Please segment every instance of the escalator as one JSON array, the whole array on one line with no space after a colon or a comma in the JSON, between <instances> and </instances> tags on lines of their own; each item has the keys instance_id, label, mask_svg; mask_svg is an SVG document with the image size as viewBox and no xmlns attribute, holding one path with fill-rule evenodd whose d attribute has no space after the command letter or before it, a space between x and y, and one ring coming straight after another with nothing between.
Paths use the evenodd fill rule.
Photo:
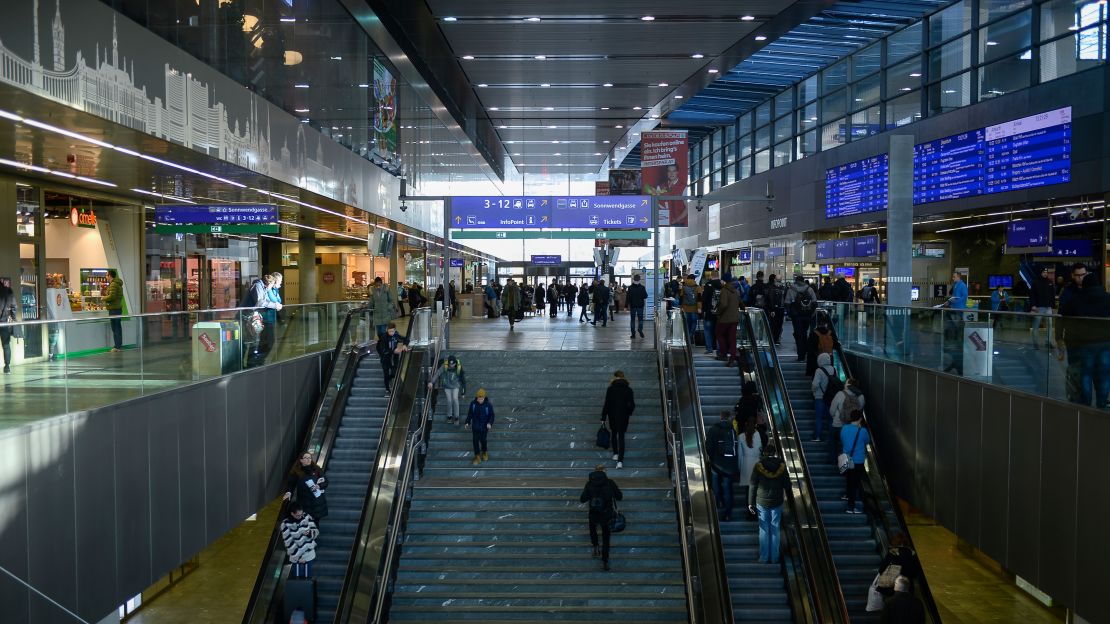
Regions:
<instances>
[{"instance_id":1,"label":"escalator","mask_svg":"<svg viewBox=\"0 0 1110 624\"><path fill-rule=\"evenodd\" d=\"M895 535L902 535L912 549L912 542L900 509L894 500L882 475L873 443L868 445L864 479L861 493L865 514L846 514L845 478L839 473L827 442L814 440L815 422L814 400L805 361L796 361L794 337L784 333L780 349L787 355L779 367L807 461L838 578L852 622L878 622L881 613L866 611L869 587L879 571L879 566ZM914 592L926 607L927 621L940 622L939 615L925 578L915 583ZM833 354L835 366L842 379L850 377L842 353L838 352ZM762 358L777 360L777 354L769 342L764 340ZM826 426L825 439L830 435Z\"/></svg>"}]
</instances>

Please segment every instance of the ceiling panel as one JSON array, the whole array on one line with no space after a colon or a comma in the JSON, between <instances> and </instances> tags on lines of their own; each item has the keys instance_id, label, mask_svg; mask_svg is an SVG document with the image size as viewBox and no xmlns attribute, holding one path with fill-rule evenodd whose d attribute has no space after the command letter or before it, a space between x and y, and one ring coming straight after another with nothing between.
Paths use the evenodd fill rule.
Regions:
<instances>
[{"instance_id":1,"label":"ceiling panel","mask_svg":"<svg viewBox=\"0 0 1110 624\"><path fill-rule=\"evenodd\" d=\"M595 0L562 0L555 2L538 2L534 0L427 0L427 4L436 16L475 17L583 17L623 17L638 18L645 15L654 15L661 21L675 15L728 16L752 15L757 17L774 16L789 2L781 0L748 0L740 3L735 0L700 0L695 3L676 4L673 0L606 0L602 3Z\"/></svg>"},{"instance_id":2,"label":"ceiling panel","mask_svg":"<svg viewBox=\"0 0 1110 624\"><path fill-rule=\"evenodd\" d=\"M514 22L488 23L457 22L441 24L457 56L505 55L520 56L544 55L555 56L578 56L591 55L621 57L635 57L686 56L696 53L716 55L752 31L754 22L728 21L724 22L654 23L635 21L627 22L578 23L544 22L534 24Z\"/></svg>"},{"instance_id":3,"label":"ceiling panel","mask_svg":"<svg viewBox=\"0 0 1110 624\"><path fill-rule=\"evenodd\" d=\"M694 59L684 54L682 58L611 58L601 62L594 60L569 60L553 59L545 61L477 58L471 61L464 61L463 65L474 84L505 85L527 84L534 85L543 83L580 85L596 88L608 82L616 87L660 82L665 81L676 84L708 65L706 59Z\"/></svg>"}]
</instances>

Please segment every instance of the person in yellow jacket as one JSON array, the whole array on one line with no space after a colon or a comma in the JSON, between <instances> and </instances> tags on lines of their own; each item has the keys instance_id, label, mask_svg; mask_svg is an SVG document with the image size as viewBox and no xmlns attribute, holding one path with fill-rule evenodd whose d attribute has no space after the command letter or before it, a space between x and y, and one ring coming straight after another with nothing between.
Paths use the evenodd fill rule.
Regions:
<instances>
[{"instance_id":1,"label":"person in yellow jacket","mask_svg":"<svg viewBox=\"0 0 1110 624\"><path fill-rule=\"evenodd\" d=\"M694 274L689 274L683 282L678 290L677 296L685 319L686 331L687 338L693 345L694 335L697 328L699 317L699 306L702 292L697 282Z\"/></svg>"},{"instance_id":2,"label":"person in yellow jacket","mask_svg":"<svg viewBox=\"0 0 1110 624\"><path fill-rule=\"evenodd\" d=\"M104 297L104 303L109 315L113 341L112 352L119 352L122 347L122 311L124 299L123 294L123 282L118 276L117 269L109 269L108 274L110 282Z\"/></svg>"}]
</instances>

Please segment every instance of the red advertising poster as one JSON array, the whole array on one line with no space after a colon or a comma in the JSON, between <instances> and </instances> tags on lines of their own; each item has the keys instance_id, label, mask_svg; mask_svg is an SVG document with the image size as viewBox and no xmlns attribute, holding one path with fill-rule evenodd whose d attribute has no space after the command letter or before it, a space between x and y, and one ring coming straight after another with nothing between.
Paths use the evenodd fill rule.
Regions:
<instances>
[{"instance_id":1,"label":"red advertising poster","mask_svg":"<svg viewBox=\"0 0 1110 624\"><path fill-rule=\"evenodd\" d=\"M610 183L607 181L595 181L595 196L608 196L610 193Z\"/></svg>"},{"instance_id":2,"label":"red advertising poster","mask_svg":"<svg viewBox=\"0 0 1110 624\"><path fill-rule=\"evenodd\" d=\"M644 194L656 196L677 196L685 194L689 169L687 131L671 130L644 131L641 138L641 166L643 190ZM687 227L688 223L687 205L685 201L671 201L658 202L659 226Z\"/></svg>"}]
</instances>

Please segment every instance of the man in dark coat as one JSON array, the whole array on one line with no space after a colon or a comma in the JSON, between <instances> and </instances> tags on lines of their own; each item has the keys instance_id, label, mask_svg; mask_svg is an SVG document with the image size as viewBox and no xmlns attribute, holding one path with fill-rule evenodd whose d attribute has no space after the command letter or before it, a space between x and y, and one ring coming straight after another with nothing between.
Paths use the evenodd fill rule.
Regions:
<instances>
[{"instance_id":1,"label":"man in dark coat","mask_svg":"<svg viewBox=\"0 0 1110 624\"><path fill-rule=\"evenodd\" d=\"M608 315L608 309L611 293L609 288L604 281L598 281L593 292L593 301L595 314L594 319L590 324L596 325L599 318L602 322L603 327L607 327Z\"/></svg>"},{"instance_id":2,"label":"man in dark coat","mask_svg":"<svg viewBox=\"0 0 1110 624\"><path fill-rule=\"evenodd\" d=\"M721 515L721 521L730 521L733 504L733 483L739 475L739 464L737 456L738 439L732 424L732 413L726 410L721 412L719 421L706 431L706 451L710 459L712 485Z\"/></svg>"},{"instance_id":3,"label":"man in dark coat","mask_svg":"<svg viewBox=\"0 0 1110 624\"><path fill-rule=\"evenodd\" d=\"M587 483L580 496L580 502L589 504L589 528L594 557L602 557L602 569L606 571L610 569L609 564L610 542L611 533L610 524L614 511L614 502L624 499L622 493L616 483L607 477L605 472L606 468L603 464L598 464L590 475ZM599 526L603 532L600 547L597 532Z\"/></svg>"},{"instance_id":4,"label":"man in dark coat","mask_svg":"<svg viewBox=\"0 0 1110 624\"><path fill-rule=\"evenodd\" d=\"M637 274L633 276L633 283L628 289L626 301L630 312L631 332L631 337L635 338L638 330L640 338L644 337L643 328L644 311L648 295L645 287L641 282L641 275Z\"/></svg>"},{"instance_id":5,"label":"man in dark coat","mask_svg":"<svg viewBox=\"0 0 1110 624\"><path fill-rule=\"evenodd\" d=\"M883 624L925 624L925 609L918 599L908 592L910 584L908 577L900 576L895 580L894 595L885 600L885 604L879 621Z\"/></svg>"},{"instance_id":6,"label":"man in dark coat","mask_svg":"<svg viewBox=\"0 0 1110 624\"><path fill-rule=\"evenodd\" d=\"M607 422L612 435L613 458L618 469L623 467L623 459L625 451L625 435L627 431L630 417L635 410L634 393L622 370L616 370L607 390L602 412L602 423Z\"/></svg>"}]
</instances>

